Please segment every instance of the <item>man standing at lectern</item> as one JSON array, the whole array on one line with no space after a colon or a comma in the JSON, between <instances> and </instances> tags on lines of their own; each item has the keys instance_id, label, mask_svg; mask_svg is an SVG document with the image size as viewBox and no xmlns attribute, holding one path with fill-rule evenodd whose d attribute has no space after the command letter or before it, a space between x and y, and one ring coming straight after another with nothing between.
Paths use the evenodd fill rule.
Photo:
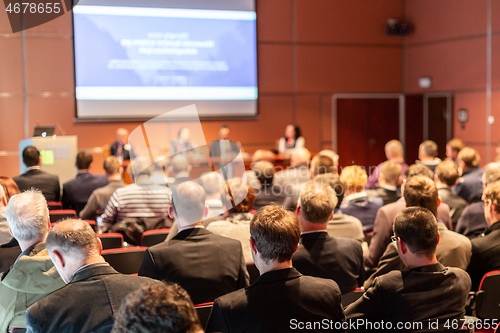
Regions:
<instances>
[{"instance_id":1,"label":"man standing at lectern","mask_svg":"<svg viewBox=\"0 0 500 333\"><path fill-rule=\"evenodd\" d=\"M126 128L118 128L116 132L116 140L110 147L110 154L117 157L120 162L127 160L130 160L130 152L131 148L128 142L129 132Z\"/></svg>"},{"instance_id":2,"label":"man standing at lectern","mask_svg":"<svg viewBox=\"0 0 500 333\"><path fill-rule=\"evenodd\" d=\"M60 185L58 176L50 174L41 170L41 162L40 153L36 147L32 146L28 146L23 151L22 156L23 162L27 168L25 173L13 178L19 189L22 192L28 189L33 188L40 190L44 196L47 202L60 200Z\"/></svg>"}]
</instances>

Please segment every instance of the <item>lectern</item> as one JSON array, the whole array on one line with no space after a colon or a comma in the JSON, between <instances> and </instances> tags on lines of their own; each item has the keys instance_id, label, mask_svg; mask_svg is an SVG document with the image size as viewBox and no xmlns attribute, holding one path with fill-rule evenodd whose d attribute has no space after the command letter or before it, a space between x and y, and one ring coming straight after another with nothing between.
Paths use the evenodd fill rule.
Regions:
<instances>
[{"instance_id":1,"label":"lectern","mask_svg":"<svg viewBox=\"0 0 500 333\"><path fill-rule=\"evenodd\" d=\"M41 152L42 158L42 163L41 168L42 170L52 174L58 175L61 184L74 178L77 173L76 162L76 158L78 151L77 136L53 136L49 137L33 137L19 142L20 172L22 174L27 170L22 160L22 153L25 147L30 146L34 146Z\"/></svg>"}]
</instances>

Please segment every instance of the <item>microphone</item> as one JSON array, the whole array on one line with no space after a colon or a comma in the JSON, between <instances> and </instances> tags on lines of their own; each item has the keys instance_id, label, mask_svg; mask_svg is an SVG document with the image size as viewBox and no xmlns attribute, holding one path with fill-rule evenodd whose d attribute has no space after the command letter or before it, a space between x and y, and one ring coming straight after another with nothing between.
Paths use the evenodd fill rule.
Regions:
<instances>
[{"instance_id":1,"label":"microphone","mask_svg":"<svg viewBox=\"0 0 500 333\"><path fill-rule=\"evenodd\" d=\"M57 123L56 121L56 125L59 130L64 137L66 134L66 133L58 121Z\"/></svg>"}]
</instances>

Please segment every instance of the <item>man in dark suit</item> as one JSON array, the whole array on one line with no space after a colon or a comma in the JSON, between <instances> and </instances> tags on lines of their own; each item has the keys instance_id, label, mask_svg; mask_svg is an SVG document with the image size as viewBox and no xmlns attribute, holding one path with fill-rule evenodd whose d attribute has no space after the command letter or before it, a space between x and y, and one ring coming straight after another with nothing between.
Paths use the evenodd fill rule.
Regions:
<instances>
[{"instance_id":1,"label":"man in dark suit","mask_svg":"<svg viewBox=\"0 0 500 333\"><path fill-rule=\"evenodd\" d=\"M441 201L449 206L453 227L455 227L463 211L467 207L467 202L462 198L452 192L451 188L456 185L459 177L459 171L457 166L452 160L446 160L438 165L435 170L434 179Z\"/></svg>"},{"instance_id":2,"label":"man in dark suit","mask_svg":"<svg viewBox=\"0 0 500 333\"><path fill-rule=\"evenodd\" d=\"M380 170L378 182L378 186L374 189L370 190L366 190L368 197L377 197L382 199L384 205L398 201L400 197L397 190L401 180L402 180L401 173L402 168L400 164L396 162L392 161L386 161L381 165Z\"/></svg>"},{"instance_id":3,"label":"man in dark suit","mask_svg":"<svg viewBox=\"0 0 500 333\"><path fill-rule=\"evenodd\" d=\"M130 293L146 285L160 283L151 279L120 274L108 265L100 255L102 247L99 240L88 223L81 220L69 220L58 223L50 232L46 241L46 245L55 267L66 284L66 286L52 293L29 308L25 314L27 332L110 332L114 322L114 315L120 307L122 300Z\"/></svg>"},{"instance_id":4,"label":"man in dark suit","mask_svg":"<svg viewBox=\"0 0 500 333\"><path fill-rule=\"evenodd\" d=\"M472 255L470 263L467 269L472 281L472 290L478 290L482 277L488 272L500 269L500 180L486 187L484 191L484 214L489 227L485 230L484 234L472 240Z\"/></svg>"},{"instance_id":5,"label":"man in dark suit","mask_svg":"<svg viewBox=\"0 0 500 333\"><path fill-rule=\"evenodd\" d=\"M0 245L0 274L6 272L15 262L21 253L22 251L16 239L11 237L11 240L4 244Z\"/></svg>"},{"instance_id":6,"label":"man in dark suit","mask_svg":"<svg viewBox=\"0 0 500 333\"><path fill-rule=\"evenodd\" d=\"M81 152L77 154L76 163L78 171L76 178L65 183L64 182L63 189L62 203L64 209L75 209L78 215L85 206L89 198L93 191L108 184L108 180L106 176L102 175L94 175L89 172L89 169L92 163L93 159L91 154L87 152Z\"/></svg>"},{"instance_id":7,"label":"man in dark suit","mask_svg":"<svg viewBox=\"0 0 500 333\"><path fill-rule=\"evenodd\" d=\"M483 169L479 167L480 159L479 153L474 148L466 147L461 149L458 155L459 166L462 171L462 176L459 180L453 192L464 199L469 203L477 202L481 201L481 197L483 189L481 182L482 179Z\"/></svg>"},{"instance_id":8,"label":"man in dark suit","mask_svg":"<svg viewBox=\"0 0 500 333\"><path fill-rule=\"evenodd\" d=\"M430 140L426 140L420 144L419 148L419 152L418 154L419 160L416 161L417 164L422 164L429 168L433 172L438 164L442 161L438 157L438 146L434 141Z\"/></svg>"},{"instance_id":9,"label":"man in dark suit","mask_svg":"<svg viewBox=\"0 0 500 333\"><path fill-rule=\"evenodd\" d=\"M344 320L344 315L341 303L341 295L339 287L333 280L304 276L292 267L292 256L297 250L301 232L300 224L297 217L291 212L278 205L271 205L263 208L252 218L250 226L250 243L255 264L261 275L255 283L248 287L218 298L214 303L207 327L205 332L285 332L297 329L305 329L305 322L318 324L326 321L326 327L322 327L322 331L331 332L343 332L341 325Z\"/></svg>"},{"instance_id":10,"label":"man in dark suit","mask_svg":"<svg viewBox=\"0 0 500 333\"><path fill-rule=\"evenodd\" d=\"M194 304L210 302L220 296L249 285L249 278L244 259L241 243L235 240L216 235L205 229L202 221L208 212L208 208L205 204L205 191L201 186L193 182L188 181L180 184L173 190L173 206L169 206L169 215L176 220L179 227L179 233L167 242L150 247L145 253L143 262L139 271L139 275L172 282L180 284L189 294Z\"/></svg>"},{"instance_id":11,"label":"man in dark suit","mask_svg":"<svg viewBox=\"0 0 500 333\"><path fill-rule=\"evenodd\" d=\"M128 144L129 131L124 128L118 128L116 132L116 140L110 147L110 154L117 157L120 162L122 162L126 160L130 160L131 156L130 157L131 149L130 144Z\"/></svg>"},{"instance_id":12,"label":"man in dark suit","mask_svg":"<svg viewBox=\"0 0 500 333\"><path fill-rule=\"evenodd\" d=\"M240 149L237 143L229 139L230 129L228 125L225 124L220 127L219 132L219 137L217 140L210 142L210 153L211 157L216 158L220 158L222 162L228 162L238 155L240 151Z\"/></svg>"},{"instance_id":13,"label":"man in dark suit","mask_svg":"<svg viewBox=\"0 0 500 333\"><path fill-rule=\"evenodd\" d=\"M455 321L460 325L460 320L464 318L465 312L465 305L470 289L470 279L467 273L461 269L443 266L436 258L436 249L439 239L438 227L434 215L428 209L420 207L409 207L400 212L396 217L394 225L394 238L400 258L409 270L404 272L396 270L376 278L372 287L367 290L363 296L346 308L346 317L352 323L365 323L354 327L353 332L373 331L365 322L378 323L385 322L385 331L401 331L405 328L410 331L429 332L449 332L445 324ZM397 327L401 324L409 326Z\"/></svg>"},{"instance_id":14,"label":"man in dark suit","mask_svg":"<svg viewBox=\"0 0 500 333\"><path fill-rule=\"evenodd\" d=\"M305 275L331 279L338 284L343 294L347 293L362 285L365 273L363 261L363 254L360 242L347 238L333 238L326 231L328 221L332 218L337 201L335 191L328 185L319 180L310 180L301 188L300 197L296 212L302 227L301 242L297 251L293 257L293 265L300 272Z\"/></svg>"},{"instance_id":15,"label":"man in dark suit","mask_svg":"<svg viewBox=\"0 0 500 333\"><path fill-rule=\"evenodd\" d=\"M395 217L398 213L406 207L406 203L403 197L396 202L382 207L378 212L374 223L373 234L368 251L364 252L365 265L369 267L376 267L382 255L390 242L390 239L393 233L393 225ZM404 195L404 185L407 180L416 175L423 175L432 180L433 178L433 174L431 170L422 164L414 164L409 167L405 174L405 178L402 185L402 192ZM450 231L452 226L449 207L445 204L441 204L438 208L438 220L439 218Z\"/></svg>"},{"instance_id":16,"label":"man in dark suit","mask_svg":"<svg viewBox=\"0 0 500 333\"><path fill-rule=\"evenodd\" d=\"M484 206L484 201L474 202L465 208L458 222L455 230L471 239L475 238L482 234L489 226L485 219ZM485 165L482 177L483 190L487 188L491 184L499 180L500 180L500 163L496 162Z\"/></svg>"},{"instance_id":17,"label":"man in dark suit","mask_svg":"<svg viewBox=\"0 0 500 333\"><path fill-rule=\"evenodd\" d=\"M439 262L446 266L457 267L465 270L469 264L471 249L471 244L468 238L453 231L448 230L444 224L439 220L437 220L438 230L440 236L440 240L436 249L436 256ZM404 198L408 207L412 207L416 206L425 208L429 210L436 216L438 207L441 203L436 186L428 177L422 176L414 176L406 182L404 190ZM366 290L370 287L376 277L387 273L393 270L407 270L400 258L398 254L396 245L393 241L388 246L380 261L376 272L366 281L364 285ZM454 164L452 161L446 161L449 163Z\"/></svg>"},{"instance_id":18,"label":"man in dark suit","mask_svg":"<svg viewBox=\"0 0 500 333\"><path fill-rule=\"evenodd\" d=\"M252 164L252 168L261 186L255 189L256 193L256 198L254 204L254 209L257 210L271 203L282 204L285 198L285 193L280 185L273 184L274 172L275 171L274 166L271 162L265 161L259 161Z\"/></svg>"},{"instance_id":19,"label":"man in dark suit","mask_svg":"<svg viewBox=\"0 0 500 333\"><path fill-rule=\"evenodd\" d=\"M40 169L41 163L40 153L39 153L38 149L32 146L29 146L24 149L22 154L23 162L27 168L25 173L19 176L13 178L21 192L31 188L37 189L41 191L47 201L60 201L60 185L58 175L53 175L43 171Z\"/></svg>"}]
</instances>

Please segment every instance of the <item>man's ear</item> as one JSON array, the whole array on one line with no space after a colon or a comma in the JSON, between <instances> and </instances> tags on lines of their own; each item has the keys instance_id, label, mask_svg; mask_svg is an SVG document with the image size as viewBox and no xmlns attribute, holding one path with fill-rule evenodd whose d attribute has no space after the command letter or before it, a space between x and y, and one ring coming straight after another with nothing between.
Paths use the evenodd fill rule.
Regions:
<instances>
[{"instance_id":1,"label":"man's ear","mask_svg":"<svg viewBox=\"0 0 500 333\"><path fill-rule=\"evenodd\" d=\"M438 246L440 239L440 235L438 232L438 237L437 244Z\"/></svg>"},{"instance_id":2,"label":"man's ear","mask_svg":"<svg viewBox=\"0 0 500 333\"><path fill-rule=\"evenodd\" d=\"M52 252L51 260L56 261L58 265L62 268L64 268L66 264L66 263L63 256L62 255L59 251L56 250ZM55 262L54 263L55 265Z\"/></svg>"},{"instance_id":3,"label":"man's ear","mask_svg":"<svg viewBox=\"0 0 500 333\"><path fill-rule=\"evenodd\" d=\"M168 214L170 217L170 218L174 220L175 219L174 214L173 207L171 204L168 208Z\"/></svg>"},{"instance_id":4,"label":"man's ear","mask_svg":"<svg viewBox=\"0 0 500 333\"><path fill-rule=\"evenodd\" d=\"M328 221L333 220L335 212L333 210L329 219L330 220Z\"/></svg>"},{"instance_id":5,"label":"man's ear","mask_svg":"<svg viewBox=\"0 0 500 333\"><path fill-rule=\"evenodd\" d=\"M206 205L205 204L203 217L207 217L209 212L209 207Z\"/></svg>"},{"instance_id":6,"label":"man's ear","mask_svg":"<svg viewBox=\"0 0 500 333\"><path fill-rule=\"evenodd\" d=\"M250 244L251 250L254 254L255 256L257 253L257 251L254 240L251 237L250 240Z\"/></svg>"},{"instance_id":7,"label":"man's ear","mask_svg":"<svg viewBox=\"0 0 500 333\"><path fill-rule=\"evenodd\" d=\"M47 220L48 228L49 232L51 228L50 216Z\"/></svg>"},{"instance_id":8,"label":"man's ear","mask_svg":"<svg viewBox=\"0 0 500 333\"><path fill-rule=\"evenodd\" d=\"M401 238L398 238L397 242L398 242L400 249L401 253L404 254L408 251L408 248L404 242Z\"/></svg>"},{"instance_id":9,"label":"man's ear","mask_svg":"<svg viewBox=\"0 0 500 333\"><path fill-rule=\"evenodd\" d=\"M187 172L190 173L192 169L192 165L190 163L187 168Z\"/></svg>"},{"instance_id":10,"label":"man's ear","mask_svg":"<svg viewBox=\"0 0 500 333\"><path fill-rule=\"evenodd\" d=\"M101 239L98 237L96 237L99 245L99 255L102 253L103 247Z\"/></svg>"},{"instance_id":11,"label":"man's ear","mask_svg":"<svg viewBox=\"0 0 500 333\"><path fill-rule=\"evenodd\" d=\"M440 197L438 197L438 207L441 205L442 201Z\"/></svg>"},{"instance_id":12,"label":"man's ear","mask_svg":"<svg viewBox=\"0 0 500 333\"><path fill-rule=\"evenodd\" d=\"M13 237L14 237L12 232L10 226L8 227L10 235Z\"/></svg>"},{"instance_id":13,"label":"man's ear","mask_svg":"<svg viewBox=\"0 0 500 333\"><path fill-rule=\"evenodd\" d=\"M299 247L299 244L297 244L297 246L293 254L295 254Z\"/></svg>"},{"instance_id":14,"label":"man's ear","mask_svg":"<svg viewBox=\"0 0 500 333\"><path fill-rule=\"evenodd\" d=\"M301 207L302 206L298 205L296 206L295 215L298 216L300 215Z\"/></svg>"}]
</instances>

